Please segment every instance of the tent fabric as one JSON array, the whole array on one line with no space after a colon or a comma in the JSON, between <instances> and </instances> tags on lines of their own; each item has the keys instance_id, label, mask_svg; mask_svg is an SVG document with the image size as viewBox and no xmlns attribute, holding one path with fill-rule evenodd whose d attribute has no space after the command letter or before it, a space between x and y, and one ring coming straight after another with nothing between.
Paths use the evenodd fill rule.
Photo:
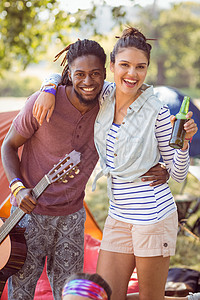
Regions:
<instances>
[{"instance_id":1,"label":"tent fabric","mask_svg":"<svg viewBox=\"0 0 200 300\"><path fill-rule=\"evenodd\" d=\"M0 148L2 144L6 134L8 131L12 122L13 118L17 115L18 111L10 111L12 112L8 112L0 113ZM4 172L3 165L2 167L2 162L0 159L0 204L1 206L2 202L6 199L10 192L9 188L9 184ZM0 154L0 158L1 158L1 152Z\"/></svg>"}]
</instances>

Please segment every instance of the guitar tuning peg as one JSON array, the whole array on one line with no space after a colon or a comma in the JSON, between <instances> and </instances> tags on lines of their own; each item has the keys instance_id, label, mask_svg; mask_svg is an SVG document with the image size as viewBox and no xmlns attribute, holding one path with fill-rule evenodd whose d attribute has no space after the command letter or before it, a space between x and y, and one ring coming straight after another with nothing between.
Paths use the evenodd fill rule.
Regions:
<instances>
[{"instance_id":1,"label":"guitar tuning peg","mask_svg":"<svg viewBox=\"0 0 200 300\"><path fill-rule=\"evenodd\" d=\"M66 179L60 180L64 183L67 183L69 181Z\"/></svg>"},{"instance_id":2,"label":"guitar tuning peg","mask_svg":"<svg viewBox=\"0 0 200 300\"><path fill-rule=\"evenodd\" d=\"M67 176L70 178L74 178L74 175L72 174Z\"/></svg>"},{"instance_id":3,"label":"guitar tuning peg","mask_svg":"<svg viewBox=\"0 0 200 300\"><path fill-rule=\"evenodd\" d=\"M80 171L77 167L74 172L76 175L79 174Z\"/></svg>"}]
</instances>

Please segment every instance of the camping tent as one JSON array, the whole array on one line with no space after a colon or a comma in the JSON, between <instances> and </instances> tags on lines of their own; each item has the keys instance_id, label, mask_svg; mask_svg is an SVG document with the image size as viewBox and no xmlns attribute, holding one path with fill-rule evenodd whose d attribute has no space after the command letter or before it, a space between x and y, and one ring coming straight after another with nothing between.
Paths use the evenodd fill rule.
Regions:
<instances>
[{"instance_id":1,"label":"camping tent","mask_svg":"<svg viewBox=\"0 0 200 300\"><path fill-rule=\"evenodd\" d=\"M95 220L86 203L84 204L86 211L85 234L85 240L84 271L91 273L95 272L98 254L99 247L102 236L102 232ZM0 159L0 217L8 217L10 213L10 203L9 199L10 193L9 184L7 179L2 165L2 161ZM53 300L51 288L47 276L45 268L37 284L34 300ZM10 112L6 112L0 113L0 148L5 136L8 131L14 117L17 115L18 111L12 111ZM136 273L134 272L131 278L129 286L128 292L138 292L138 285ZM2 295L1 300L7 300L7 288L5 287Z\"/></svg>"}]
</instances>

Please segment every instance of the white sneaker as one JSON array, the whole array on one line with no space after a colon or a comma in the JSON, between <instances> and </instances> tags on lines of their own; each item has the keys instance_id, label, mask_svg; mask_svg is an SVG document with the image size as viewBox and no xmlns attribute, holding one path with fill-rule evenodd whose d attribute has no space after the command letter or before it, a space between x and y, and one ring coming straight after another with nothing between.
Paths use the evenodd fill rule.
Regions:
<instances>
[{"instance_id":1,"label":"white sneaker","mask_svg":"<svg viewBox=\"0 0 200 300\"><path fill-rule=\"evenodd\" d=\"M192 294L187 296L187 299L190 300L200 300L200 293L199 292L197 293L192 293Z\"/></svg>"}]
</instances>

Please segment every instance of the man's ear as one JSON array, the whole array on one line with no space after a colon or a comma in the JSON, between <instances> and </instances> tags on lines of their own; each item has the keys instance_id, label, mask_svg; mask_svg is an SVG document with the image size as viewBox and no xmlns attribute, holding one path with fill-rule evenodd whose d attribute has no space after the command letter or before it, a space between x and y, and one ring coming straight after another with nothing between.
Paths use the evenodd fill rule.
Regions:
<instances>
[{"instance_id":1,"label":"man's ear","mask_svg":"<svg viewBox=\"0 0 200 300\"><path fill-rule=\"evenodd\" d=\"M68 78L71 82L72 81L71 74L70 70L66 71L68 72Z\"/></svg>"},{"instance_id":2,"label":"man's ear","mask_svg":"<svg viewBox=\"0 0 200 300\"><path fill-rule=\"evenodd\" d=\"M112 62L110 62L110 68L111 72L114 72L114 63Z\"/></svg>"}]
</instances>

